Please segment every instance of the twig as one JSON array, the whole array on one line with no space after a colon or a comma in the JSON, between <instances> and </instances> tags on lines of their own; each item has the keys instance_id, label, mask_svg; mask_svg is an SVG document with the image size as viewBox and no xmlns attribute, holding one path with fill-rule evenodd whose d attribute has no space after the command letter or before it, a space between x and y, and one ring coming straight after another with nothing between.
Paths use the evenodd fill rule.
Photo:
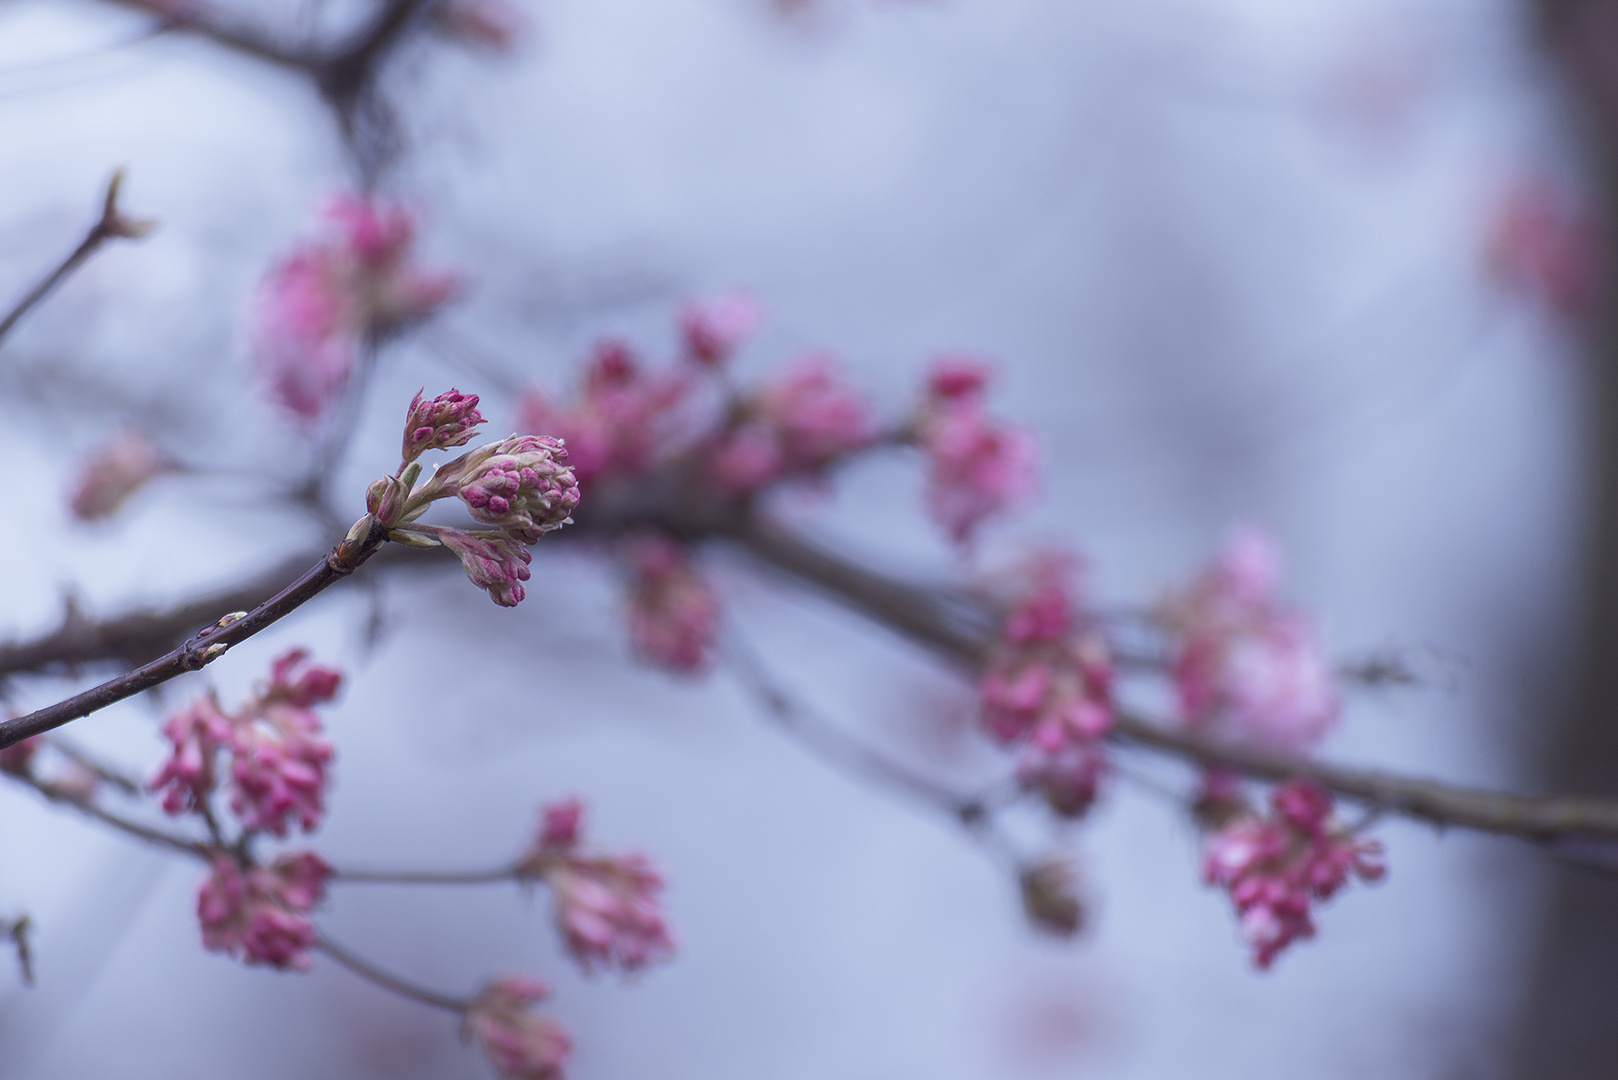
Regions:
<instances>
[{"instance_id":1,"label":"twig","mask_svg":"<svg viewBox=\"0 0 1618 1080\"><path fill-rule=\"evenodd\" d=\"M448 886L493 884L525 880L514 865L488 870L460 871L406 871L334 870L330 877L331 881L337 883L420 885L444 885Z\"/></svg>"},{"instance_id":2,"label":"twig","mask_svg":"<svg viewBox=\"0 0 1618 1080\"><path fill-rule=\"evenodd\" d=\"M103 201L102 216L91 228L77 247L22 298L0 322L0 344L23 317L102 246L111 239L137 239L147 234L156 222L126 218L121 214L117 201L124 174L123 169L117 169L109 180Z\"/></svg>"},{"instance_id":3,"label":"twig","mask_svg":"<svg viewBox=\"0 0 1618 1080\"><path fill-rule=\"evenodd\" d=\"M207 861L210 857L208 848L199 842L136 822L106 810L85 799L68 793L48 782L38 779L30 774L6 773L9 777L34 789L51 802L69 805L79 812L116 830L151 844Z\"/></svg>"},{"instance_id":4,"label":"twig","mask_svg":"<svg viewBox=\"0 0 1618 1080\"><path fill-rule=\"evenodd\" d=\"M314 947L362 978L402 996L426 1005L463 1015L472 1006L472 1001L442 994L420 986L380 969L333 942L328 936L320 935Z\"/></svg>"},{"instance_id":5,"label":"twig","mask_svg":"<svg viewBox=\"0 0 1618 1080\"><path fill-rule=\"evenodd\" d=\"M64 701L29 714L0 722L0 749L55 728L190 671L199 670L234 645L263 630L362 565L385 540L386 530L368 516L323 560L268 601L235 619L229 614L161 658Z\"/></svg>"}]
</instances>

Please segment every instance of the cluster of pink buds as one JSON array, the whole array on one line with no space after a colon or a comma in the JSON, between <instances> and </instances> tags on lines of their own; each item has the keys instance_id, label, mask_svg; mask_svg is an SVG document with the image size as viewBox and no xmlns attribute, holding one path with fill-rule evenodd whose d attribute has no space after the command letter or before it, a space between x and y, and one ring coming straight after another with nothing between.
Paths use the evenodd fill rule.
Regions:
<instances>
[{"instance_id":1,"label":"cluster of pink buds","mask_svg":"<svg viewBox=\"0 0 1618 1080\"><path fill-rule=\"evenodd\" d=\"M629 631L632 648L637 656L650 663L677 672L697 672L707 667L717 642L721 613L718 597L685 548L667 537L653 536L634 541L628 553L633 575L630 591Z\"/></svg>"},{"instance_id":2,"label":"cluster of pink buds","mask_svg":"<svg viewBox=\"0 0 1618 1080\"><path fill-rule=\"evenodd\" d=\"M635 854L616 857L584 855L579 851L583 804L576 798L545 807L535 844L518 864L521 875L545 881L555 897L557 925L568 951L587 972L598 963L627 973L671 956L674 947L658 899L664 883L645 857Z\"/></svg>"},{"instance_id":3,"label":"cluster of pink buds","mask_svg":"<svg viewBox=\"0 0 1618 1080\"><path fill-rule=\"evenodd\" d=\"M840 458L870 446L876 436L868 405L842 378L830 356L812 353L790 364L739 403L734 422L714 450L710 465L712 477L723 489L736 494L749 494L786 477L815 477Z\"/></svg>"},{"instance_id":4,"label":"cluster of pink buds","mask_svg":"<svg viewBox=\"0 0 1618 1080\"><path fill-rule=\"evenodd\" d=\"M322 726L312 707L332 700L342 679L335 670L306 665L307 652L294 649L274 662L270 680L236 713L225 713L211 692L169 718L164 728L172 753L148 785L151 790L163 792L162 808L171 815L195 813L206 817L212 813L211 798L218 785L221 753L230 755L230 807L246 828L284 836L294 823L306 833L317 828L324 813L324 793L333 749L322 736Z\"/></svg>"},{"instance_id":5,"label":"cluster of pink buds","mask_svg":"<svg viewBox=\"0 0 1618 1080\"><path fill-rule=\"evenodd\" d=\"M519 429L530 432L554 432L566 442L575 474L583 481L639 474L655 464L679 436L679 414L692 385L682 372L649 372L630 346L614 339L599 343L586 366L580 394L570 407L562 407L536 389L526 392L519 406Z\"/></svg>"},{"instance_id":6,"label":"cluster of pink buds","mask_svg":"<svg viewBox=\"0 0 1618 1080\"><path fill-rule=\"evenodd\" d=\"M462 1030L463 1038L476 1041L499 1076L507 1080L561 1080L563 1066L571 1051L571 1040L565 1029L552 1020L535 1014L531 1006L549 996L549 986L537 978L507 977L488 985L466 1010Z\"/></svg>"},{"instance_id":7,"label":"cluster of pink buds","mask_svg":"<svg viewBox=\"0 0 1618 1080\"><path fill-rule=\"evenodd\" d=\"M1294 780L1277 787L1271 794L1271 814L1261 817L1243 812L1212 834L1205 849L1204 880L1228 890L1239 917L1242 937L1253 950L1256 966L1267 969L1281 951L1296 940L1313 938L1315 930L1310 909L1315 902L1330 899L1354 878L1374 883L1386 874L1379 841L1361 840L1333 823L1333 796L1310 781Z\"/></svg>"},{"instance_id":8,"label":"cluster of pink buds","mask_svg":"<svg viewBox=\"0 0 1618 1080\"><path fill-rule=\"evenodd\" d=\"M135 428L125 428L93 452L83 463L70 500L71 512L80 521L100 520L115 515L125 502L155 477L178 469L178 464Z\"/></svg>"},{"instance_id":9,"label":"cluster of pink buds","mask_svg":"<svg viewBox=\"0 0 1618 1080\"><path fill-rule=\"evenodd\" d=\"M1081 816L1093 802L1106 764L1103 737L1111 730L1113 668L1105 640L1075 618L1070 563L1054 556L1036 560L1030 574L1032 585L1007 616L994 655L979 686L983 723L998 742L1019 747L1017 775L1024 788L1039 792L1056 813L1069 817Z\"/></svg>"},{"instance_id":10,"label":"cluster of pink buds","mask_svg":"<svg viewBox=\"0 0 1618 1080\"><path fill-rule=\"evenodd\" d=\"M990 371L987 363L957 356L936 361L930 374L926 396L914 425L914 439L927 458L929 472L926 499L929 512L956 543L967 543L983 520L1022 503L1036 492L1038 481L1038 446L1032 432L998 419L987 409L986 394Z\"/></svg>"},{"instance_id":11,"label":"cluster of pink buds","mask_svg":"<svg viewBox=\"0 0 1618 1080\"><path fill-rule=\"evenodd\" d=\"M453 275L422 270L410 260L415 224L404 207L344 193L333 198L325 209L329 235L301 246L273 267L260 290L253 334L254 357L275 401L306 426L318 423L346 383L362 344L385 336L434 312L457 291L458 281Z\"/></svg>"},{"instance_id":12,"label":"cluster of pink buds","mask_svg":"<svg viewBox=\"0 0 1618 1080\"><path fill-rule=\"evenodd\" d=\"M507 52L512 48L524 30L524 20L521 12L505 0L448 0L433 7L430 13L437 30L451 39L495 52Z\"/></svg>"},{"instance_id":13,"label":"cluster of pink buds","mask_svg":"<svg viewBox=\"0 0 1618 1080\"><path fill-rule=\"evenodd\" d=\"M250 866L244 869L234 856L224 853L215 854L212 872L198 891L198 911L205 949L238 957L249 965L264 965L282 969L307 970L311 964L310 952L319 938L306 914L324 897L325 885L333 870L318 855L308 852L278 858L267 867Z\"/></svg>"},{"instance_id":14,"label":"cluster of pink buds","mask_svg":"<svg viewBox=\"0 0 1618 1080\"><path fill-rule=\"evenodd\" d=\"M1182 593L1171 597L1160 609L1160 620L1172 635L1172 671L1185 723L1222 737L1292 754L1306 753L1331 729L1338 715L1338 697L1333 671L1319 648L1311 623L1303 613L1279 603L1280 557L1274 541L1263 531L1247 528L1236 531L1212 564Z\"/></svg>"},{"instance_id":15,"label":"cluster of pink buds","mask_svg":"<svg viewBox=\"0 0 1618 1080\"><path fill-rule=\"evenodd\" d=\"M417 393L408 411L403 436L401 465L395 474L373 483L367 493L367 510L388 531L389 539L417 546L445 546L458 556L470 580L501 606L514 606L525 598L531 556L527 548L546 533L569 523L580 498L577 480L561 441L547 436L515 436L474 449L438 467L426 483L416 486L422 470L417 458L424 452L466 445L484 419L477 409L479 398L452 389L427 402ZM488 528L467 530L418 523L418 519L435 500L460 498L471 518Z\"/></svg>"}]
</instances>

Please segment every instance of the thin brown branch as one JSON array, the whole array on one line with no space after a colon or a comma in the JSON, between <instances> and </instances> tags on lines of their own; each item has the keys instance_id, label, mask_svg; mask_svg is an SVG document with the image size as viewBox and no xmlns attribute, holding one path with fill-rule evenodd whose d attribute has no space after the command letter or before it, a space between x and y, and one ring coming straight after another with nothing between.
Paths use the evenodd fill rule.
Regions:
<instances>
[{"instance_id":1,"label":"thin brown branch","mask_svg":"<svg viewBox=\"0 0 1618 1080\"><path fill-rule=\"evenodd\" d=\"M210 859L209 849L202 843L130 820L96 805L88 799L29 774L7 773L8 777L31 788L52 802L69 806L82 814L118 831L147 843L206 861Z\"/></svg>"},{"instance_id":2,"label":"thin brown branch","mask_svg":"<svg viewBox=\"0 0 1618 1080\"><path fill-rule=\"evenodd\" d=\"M1572 835L1618 840L1618 801L1563 797L1531 797L1462 787L1375 770L1361 770L1274 755L1257 748L1225 744L1191 733L1167 728L1127 713L1118 715L1113 737L1202 765L1225 765L1260 779L1310 778L1341 796L1392 812L1433 823L1519 837L1541 843L1556 837ZM919 601L909 588L854 565L775 526L755 520L732 530L731 537L762 561L807 582L903 636L921 642L965 670L976 672L987 662L993 640L952 620L932 605Z\"/></svg>"},{"instance_id":3,"label":"thin brown branch","mask_svg":"<svg viewBox=\"0 0 1618 1080\"><path fill-rule=\"evenodd\" d=\"M336 883L407 885L438 885L453 886L494 884L527 880L514 865L485 870L457 871L406 871L335 869L329 880Z\"/></svg>"},{"instance_id":4,"label":"thin brown branch","mask_svg":"<svg viewBox=\"0 0 1618 1080\"><path fill-rule=\"evenodd\" d=\"M114 239L137 239L145 235L155 225L151 221L125 218L116 203L124 174L121 168L110 177L103 199L101 217L89 230L81 242L68 256L22 297L0 322L0 345L19 321L106 243Z\"/></svg>"},{"instance_id":5,"label":"thin brown branch","mask_svg":"<svg viewBox=\"0 0 1618 1080\"><path fill-rule=\"evenodd\" d=\"M0 722L0 749L48 731L190 671L199 670L233 646L263 630L349 574L370 558L385 540L386 531L370 516L360 520L349 534L329 555L268 601L243 614L229 613L166 655L76 696L29 714Z\"/></svg>"},{"instance_id":6,"label":"thin brown branch","mask_svg":"<svg viewBox=\"0 0 1618 1080\"><path fill-rule=\"evenodd\" d=\"M463 1015L472 1005L472 1000L449 996L418 985L383 970L333 942L329 937L322 934L313 947L359 976L391 992L426 1005Z\"/></svg>"}]
</instances>

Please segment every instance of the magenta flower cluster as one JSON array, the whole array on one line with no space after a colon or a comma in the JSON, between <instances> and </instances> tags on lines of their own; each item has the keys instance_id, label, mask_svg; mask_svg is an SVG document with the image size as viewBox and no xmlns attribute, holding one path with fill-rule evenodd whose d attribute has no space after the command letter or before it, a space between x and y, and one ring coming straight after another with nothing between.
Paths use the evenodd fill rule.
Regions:
<instances>
[{"instance_id":1,"label":"magenta flower cluster","mask_svg":"<svg viewBox=\"0 0 1618 1080\"><path fill-rule=\"evenodd\" d=\"M1204 860L1204 880L1227 890L1239 916L1242 937L1253 950L1255 965L1264 970L1292 942L1315 935L1312 911L1314 903L1330 899L1354 879L1373 883L1385 875L1380 842L1360 839L1333 823L1333 798L1328 792L1309 781L1292 780L1273 789L1269 815L1240 814L1214 833L1207 842Z\"/></svg>"},{"instance_id":2,"label":"magenta flower cluster","mask_svg":"<svg viewBox=\"0 0 1618 1080\"><path fill-rule=\"evenodd\" d=\"M1280 557L1273 539L1258 529L1246 528L1236 531L1210 566L1184 591L1166 600L1159 617L1171 636L1172 674L1185 724L1229 740L1259 745L1284 753L1301 754L1312 748L1333 726L1339 713L1335 674L1321 650L1308 616L1279 602Z\"/></svg>"},{"instance_id":3,"label":"magenta flower cluster","mask_svg":"<svg viewBox=\"0 0 1618 1080\"><path fill-rule=\"evenodd\" d=\"M663 887L662 879L645 857L635 854L620 856L587 855L581 852L583 804L576 797L545 807L535 843L519 864L522 875L543 880L554 894L557 927L570 954L588 972L598 965L629 973L671 956L675 946L662 912L659 896Z\"/></svg>"},{"instance_id":4,"label":"magenta flower cluster","mask_svg":"<svg viewBox=\"0 0 1618 1080\"><path fill-rule=\"evenodd\" d=\"M307 970L311 965L310 951L319 938L307 915L322 898L332 869L317 854L308 852L276 858L268 867L244 866L233 852L216 854L211 874L198 892L198 913L205 949L238 957L249 965L263 965L283 969Z\"/></svg>"},{"instance_id":5,"label":"magenta flower cluster","mask_svg":"<svg viewBox=\"0 0 1618 1080\"><path fill-rule=\"evenodd\" d=\"M420 269L412 260L415 223L404 207L345 192L333 197L326 208L326 236L304 243L274 266L261 287L254 319L253 355L273 400L305 427L318 423L328 412L347 381L363 343L386 336L408 324L429 316L456 293L459 281L453 275Z\"/></svg>"},{"instance_id":6,"label":"magenta flower cluster","mask_svg":"<svg viewBox=\"0 0 1618 1080\"><path fill-rule=\"evenodd\" d=\"M982 522L1028 501L1037 491L1039 454L1033 432L998 419L986 406L990 371L988 364L967 356L938 359L931 371L924 403L915 425L915 440L928 459L926 501L929 512L957 544L969 542Z\"/></svg>"},{"instance_id":7,"label":"magenta flower cluster","mask_svg":"<svg viewBox=\"0 0 1618 1080\"><path fill-rule=\"evenodd\" d=\"M1067 560L1047 555L1036 560L1029 570L1029 586L1006 617L996 650L979 685L982 721L989 734L1001 744L1018 748L1017 778L1025 789L1039 793L1057 814L1067 817L1081 816L1094 800L1107 762L1102 740L1112 728L1113 667L1105 639L1082 623L1075 611L1072 565Z\"/></svg>"},{"instance_id":8,"label":"magenta flower cluster","mask_svg":"<svg viewBox=\"0 0 1618 1080\"><path fill-rule=\"evenodd\" d=\"M416 459L426 451L464 446L484 421L477 409L479 398L452 389L427 402L418 392L407 413L402 444L402 461L396 474L373 483L367 493L367 509L396 541L423 546L443 545L457 555L469 579L501 606L514 606L525 598L531 557L527 547L546 533L569 523L580 498L578 483L562 441L547 436L517 435L474 449L437 468L425 484L415 487L422 468ZM460 497L470 517L489 528L469 530L420 523L416 520L438 499Z\"/></svg>"}]
</instances>

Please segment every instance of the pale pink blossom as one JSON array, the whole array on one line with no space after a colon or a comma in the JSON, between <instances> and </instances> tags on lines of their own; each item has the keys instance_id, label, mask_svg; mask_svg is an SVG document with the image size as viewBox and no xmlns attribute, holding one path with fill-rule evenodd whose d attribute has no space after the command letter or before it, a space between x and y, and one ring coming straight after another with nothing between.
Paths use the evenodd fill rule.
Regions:
<instances>
[{"instance_id":1,"label":"pale pink blossom","mask_svg":"<svg viewBox=\"0 0 1618 1080\"><path fill-rule=\"evenodd\" d=\"M1601 224L1569 194L1544 177L1528 177L1511 188L1496 211L1487 253L1490 269L1506 286L1524 292L1559 315L1581 325L1588 325L1598 309L1605 275Z\"/></svg>"},{"instance_id":2,"label":"pale pink blossom","mask_svg":"<svg viewBox=\"0 0 1618 1080\"><path fill-rule=\"evenodd\" d=\"M477 409L479 398L476 394L466 395L453 388L429 401L424 401L421 391L414 397L407 412L402 447L402 461L408 464L428 450L449 448L464 445L474 436L476 427L486 422Z\"/></svg>"},{"instance_id":3,"label":"pale pink blossom","mask_svg":"<svg viewBox=\"0 0 1618 1080\"><path fill-rule=\"evenodd\" d=\"M198 910L205 949L234 955L250 965L264 965L282 969L307 970L311 965L310 951L319 938L306 913L322 899L331 868L313 852L279 858L269 867L251 867L244 870L235 858L220 852L214 859L212 872L199 889Z\"/></svg>"},{"instance_id":4,"label":"pale pink blossom","mask_svg":"<svg viewBox=\"0 0 1618 1080\"><path fill-rule=\"evenodd\" d=\"M1259 529L1246 528L1236 531L1216 559L1184 592L1170 597L1161 610L1161 619L1172 634L1172 671L1185 723L1233 740L1255 743L1284 753L1305 754L1332 728L1338 715L1338 697L1333 670L1323 655L1306 615L1279 602L1280 560L1273 540Z\"/></svg>"},{"instance_id":5,"label":"pale pink blossom","mask_svg":"<svg viewBox=\"0 0 1618 1080\"><path fill-rule=\"evenodd\" d=\"M761 319L761 307L751 295L741 292L732 292L689 302L681 310L678 320L686 357L691 361L705 367L718 367L724 364L738 347L755 332Z\"/></svg>"},{"instance_id":6,"label":"pale pink blossom","mask_svg":"<svg viewBox=\"0 0 1618 1080\"><path fill-rule=\"evenodd\" d=\"M720 441L712 453L711 473L721 487L738 494L749 494L783 477L815 477L841 458L865 448L875 440L875 430L868 404L842 377L833 358L822 354L810 354L790 363L750 395L742 405L740 420Z\"/></svg>"},{"instance_id":7,"label":"pale pink blossom","mask_svg":"<svg viewBox=\"0 0 1618 1080\"><path fill-rule=\"evenodd\" d=\"M177 469L178 465L143 434L134 428L125 428L94 451L83 463L70 500L71 512L80 521L100 520L116 514L126 501L155 477Z\"/></svg>"},{"instance_id":8,"label":"pale pink blossom","mask_svg":"<svg viewBox=\"0 0 1618 1080\"><path fill-rule=\"evenodd\" d=\"M163 791L162 806L166 813L173 815L206 810L218 780L217 761L220 750L226 746L232 736L233 722L221 710L216 698L211 693L201 697L167 720L163 730L172 747L170 756L148 784L149 791Z\"/></svg>"},{"instance_id":9,"label":"pale pink blossom","mask_svg":"<svg viewBox=\"0 0 1618 1080\"><path fill-rule=\"evenodd\" d=\"M549 996L549 986L539 979L509 977L494 982L483 990L466 1011L462 1030L464 1038L476 1041L499 1076L507 1080L561 1080L563 1067L571 1051L571 1041L565 1029L555 1022L533 1012L531 1006Z\"/></svg>"},{"instance_id":10,"label":"pale pink blossom","mask_svg":"<svg viewBox=\"0 0 1618 1080\"><path fill-rule=\"evenodd\" d=\"M915 424L915 439L928 461L926 503L930 514L958 545L969 541L981 523L1028 500L1037 491L1039 450L1032 432L999 419L990 413L985 402L988 366L963 358L946 358L936 363L929 378L928 393Z\"/></svg>"},{"instance_id":11,"label":"pale pink blossom","mask_svg":"<svg viewBox=\"0 0 1618 1080\"><path fill-rule=\"evenodd\" d=\"M722 611L715 593L684 547L659 535L634 542L629 555L634 575L630 590L629 631L634 653L645 661L679 672L694 672L705 668L711 659L717 640Z\"/></svg>"},{"instance_id":12,"label":"pale pink blossom","mask_svg":"<svg viewBox=\"0 0 1618 1080\"><path fill-rule=\"evenodd\" d=\"M583 805L575 798L546 808L535 844L519 863L519 873L544 880L554 895L557 927L569 952L587 972L599 964L628 973L671 956L674 946L658 900L664 881L644 856L633 854L615 857L586 855L579 851Z\"/></svg>"},{"instance_id":13,"label":"pale pink blossom","mask_svg":"<svg viewBox=\"0 0 1618 1080\"><path fill-rule=\"evenodd\" d=\"M520 541L500 532L471 532L447 528L439 528L432 531L460 560L465 572L474 585L488 592L491 599L499 606L514 607L526 597L525 582L531 579L531 553Z\"/></svg>"},{"instance_id":14,"label":"pale pink blossom","mask_svg":"<svg viewBox=\"0 0 1618 1080\"><path fill-rule=\"evenodd\" d=\"M1353 879L1373 883L1386 875L1379 842L1361 839L1334 824L1332 795L1310 781L1295 780L1276 787L1271 796L1271 813L1263 818L1244 813L1211 835L1204 853L1204 880L1227 890L1236 909L1243 940L1253 949L1256 966L1266 969L1292 941L1314 937L1313 904L1332 898Z\"/></svg>"},{"instance_id":15,"label":"pale pink blossom","mask_svg":"<svg viewBox=\"0 0 1618 1080\"><path fill-rule=\"evenodd\" d=\"M579 395L572 404L563 406L535 389L526 392L519 406L519 428L526 432L554 434L568 447L570 465L580 481L639 474L657 463L674 443L679 433L678 413L687 396L689 384L681 374L648 373L629 345L611 339L598 343L586 367Z\"/></svg>"},{"instance_id":16,"label":"pale pink blossom","mask_svg":"<svg viewBox=\"0 0 1618 1080\"><path fill-rule=\"evenodd\" d=\"M1113 666L1103 637L1081 623L1074 610L1071 561L1049 556L1035 560L1028 575L1029 587L1007 615L997 645L979 685L982 720L990 736L1018 749L1017 777L1026 789L1039 792L1057 814L1072 817L1082 815L1093 801L1107 762L1101 741L1111 729Z\"/></svg>"},{"instance_id":17,"label":"pale pink blossom","mask_svg":"<svg viewBox=\"0 0 1618 1080\"><path fill-rule=\"evenodd\" d=\"M347 380L362 342L386 335L433 312L454 294L459 284L454 276L420 269L411 258L415 222L403 207L351 194L335 196L326 207L327 236L303 244L273 267L260 290L254 319L253 344L254 358L275 402L308 427L325 415Z\"/></svg>"}]
</instances>

